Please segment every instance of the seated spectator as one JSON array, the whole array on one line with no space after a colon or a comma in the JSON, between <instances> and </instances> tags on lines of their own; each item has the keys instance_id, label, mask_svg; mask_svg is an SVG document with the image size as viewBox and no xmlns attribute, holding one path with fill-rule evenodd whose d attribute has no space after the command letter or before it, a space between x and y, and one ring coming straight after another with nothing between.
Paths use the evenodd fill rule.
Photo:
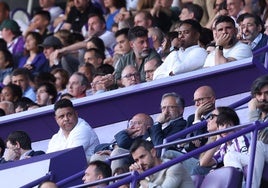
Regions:
<instances>
[{"instance_id":1,"label":"seated spectator","mask_svg":"<svg viewBox=\"0 0 268 188\"><path fill-rule=\"evenodd\" d=\"M15 113L14 103L9 101L1 101L0 104L0 109L3 109L5 113L5 115L9 115Z\"/></svg>"},{"instance_id":2,"label":"seated spectator","mask_svg":"<svg viewBox=\"0 0 268 188\"><path fill-rule=\"evenodd\" d=\"M107 11L105 16L106 18L106 26L107 30L111 31L112 30L112 26L115 22L114 19L115 17L119 12L126 11L126 1L124 0L110 0L108 1L104 1L104 7L105 7Z\"/></svg>"},{"instance_id":3,"label":"seated spectator","mask_svg":"<svg viewBox=\"0 0 268 188\"><path fill-rule=\"evenodd\" d=\"M18 65L19 60L23 55L24 50L24 46L25 42L23 36L21 35L22 33L19 26L16 21L7 19L1 24L0 28L2 37L6 41L8 50L12 53L14 61L15 66L13 67L17 67Z\"/></svg>"},{"instance_id":4,"label":"seated spectator","mask_svg":"<svg viewBox=\"0 0 268 188\"><path fill-rule=\"evenodd\" d=\"M148 115L143 113L139 113L135 115L134 115L128 123L128 127L127 128L123 130L118 132L114 137L114 142L110 143L101 144L95 147L95 153L92 157L91 160L96 160L105 159L110 156L114 156L129 152L129 149L131 145L137 138L141 138L146 139L149 137L149 132L148 132L150 127L153 126L153 119ZM132 159L128 157L112 161L111 166L113 173L116 168L123 166L123 165L128 166L132 163Z\"/></svg>"},{"instance_id":5,"label":"seated spectator","mask_svg":"<svg viewBox=\"0 0 268 188\"><path fill-rule=\"evenodd\" d=\"M39 0L39 7L37 8L35 12L39 12L40 10L47 11L49 12L50 16L50 23L48 27L49 31L53 31L53 23L57 17L58 18L63 12L63 9L62 11L61 7L55 5L55 1L57 0Z\"/></svg>"},{"instance_id":6,"label":"seated spectator","mask_svg":"<svg viewBox=\"0 0 268 188\"><path fill-rule=\"evenodd\" d=\"M144 64L144 70L146 77L146 82L152 81L153 79L153 75L155 71L162 63L163 62L158 59L158 58L154 58L148 61Z\"/></svg>"},{"instance_id":7,"label":"seated spectator","mask_svg":"<svg viewBox=\"0 0 268 188\"><path fill-rule=\"evenodd\" d=\"M88 87L88 81L84 74L77 72L75 72L69 79L67 86L67 92L73 96L75 98L81 98L86 96L86 91Z\"/></svg>"},{"instance_id":8,"label":"seated spectator","mask_svg":"<svg viewBox=\"0 0 268 188\"><path fill-rule=\"evenodd\" d=\"M247 137L243 134L242 136L235 138L232 140L222 144L222 145L218 146L207 151L200 157L200 166L205 167L212 167L221 163L224 163L224 166L231 166L227 164L226 163L229 153L231 153L235 152L239 155L246 155L248 152L249 145L249 141ZM239 118L234 110L230 110L229 111L223 112L217 116L217 120L216 121L218 129L218 130L222 130L227 128L230 127L235 126L240 124ZM217 135L217 136L216 140L221 139L219 138L225 137L234 132L235 131L231 131L231 132L224 133ZM228 161L231 162L233 161Z\"/></svg>"},{"instance_id":9,"label":"seated spectator","mask_svg":"<svg viewBox=\"0 0 268 188\"><path fill-rule=\"evenodd\" d=\"M41 44L43 40L40 34L35 32L30 32L26 35L25 40L25 56L20 59L18 67L20 68L24 68L28 69L31 73L32 75L36 75L40 72L49 72L49 66L48 62L39 45Z\"/></svg>"},{"instance_id":10,"label":"seated spectator","mask_svg":"<svg viewBox=\"0 0 268 188\"><path fill-rule=\"evenodd\" d=\"M93 65L95 69L96 69L102 65L105 58L105 57L104 53L100 50L95 48L90 48L88 49L87 49L84 55L84 61L85 63L89 63Z\"/></svg>"},{"instance_id":11,"label":"seated spectator","mask_svg":"<svg viewBox=\"0 0 268 188\"><path fill-rule=\"evenodd\" d=\"M164 169L150 176L149 176L144 179L139 181L139 184L143 187L147 187L151 186L156 187L174 187L189 188L193 188L194 185L190 176L186 171L181 163L178 163L170 167ZM136 171L140 174L148 170L166 162L161 160L157 155L157 153L152 142L140 139L136 139L132 145L131 144L130 152L135 162L129 167L130 171Z\"/></svg>"},{"instance_id":12,"label":"seated spectator","mask_svg":"<svg viewBox=\"0 0 268 188\"><path fill-rule=\"evenodd\" d=\"M27 111L29 107L34 105L35 103L30 99L26 97L23 97L14 104L15 112L16 113L24 111Z\"/></svg>"},{"instance_id":13,"label":"seated spectator","mask_svg":"<svg viewBox=\"0 0 268 188\"><path fill-rule=\"evenodd\" d=\"M26 35L30 32L37 32L41 35L43 40L52 33L48 29L48 27L50 23L51 19L50 13L49 12L44 10L40 10L34 14L33 18L28 28L24 32L24 36L28 36Z\"/></svg>"},{"instance_id":14,"label":"seated spectator","mask_svg":"<svg viewBox=\"0 0 268 188\"><path fill-rule=\"evenodd\" d=\"M14 66L13 61L14 63L13 58L14 56L6 49L0 49L0 83L3 83L5 77L9 75L10 75L13 70Z\"/></svg>"},{"instance_id":15,"label":"seated spectator","mask_svg":"<svg viewBox=\"0 0 268 188\"><path fill-rule=\"evenodd\" d=\"M150 136L153 143L155 145L163 144L163 140L167 137L180 131L186 128L187 122L183 119L183 115L185 104L185 102L183 98L177 94L173 92L171 93L165 93L162 97L160 106L161 108L161 113L158 115L154 124L155 125L150 128ZM160 157L160 153L159 151L159 155Z\"/></svg>"},{"instance_id":16,"label":"seated spectator","mask_svg":"<svg viewBox=\"0 0 268 188\"><path fill-rule=\"evenodd\" d=\"M21 86L19 86L11 83L3 87L2 91L1 89L1 94L0 101L9 101L15 103L21 99L22 95L22 91L20 87Z\"/></svg>"},{"instance_id":17,"label":"seated spectator","mask_svg":"<svg viewBox=\"0 0 268 188\"><path fill-rule=\"evenodd\" d=\"M68 71L69 74L71 74L76 71L77 71L79 65L79 61L74 56L70 54L66 54L66 55L60 58L56 59L53 56L53 52L58 49L62 48L63 46L59 38L56 37L52 35L47 37L46 37L42 44L39 46L43 47L43 52L46 58L49 63L50 69L61 68L62 68Z\"/></svg>"},{"instance_id":18,"label":"seated spectator","mask_svg":"<svg viewBox=\"0 0 268 188\"><path fill-rule=\"evenodd\" d=\"M11 81L12 83L17 85L21 87L23 93L23 97L26 97L32 100L32 101L36 101L36 96L34 90L30 85L30 78L29 71L27 69L19 68L14 70L11 75Z\"/></svg>"},{"instance_id":19,"label":"seated spectator","mask_svg":"<svg viewBox=\"0 0 268 188\"><path fill-rule=\"evenodd\" d=\"M1 1L0 4L0 10L2 13L1 17L0 18L0 24L2 24L4 20L9 19L10 12L10 8L8 3L3 1Z\"/></svg>"},{"instance_id":20,"label":"seated spectator","mask_svg":"<svg viewBox=\"0 0 268 188\"><path fill-rule=\"evenodd\" d=\"M237 35L237 29L236 29L234 20L231 17L227 16L221 16L219 17L218 17L215 23L215 34L214 38L216 45L216 49L208 55L205 62L204 67L208 67L222 64L250 57L252 57L252 52L249 46L243 43L238 41L236 37Z\"/></svg>"},{"instance_id":21,"label":"seated spectator","mask_svg":"<svg viewBox=\"0 0 268 188\"><path fill-rule=\"evenodd\" d=\"M66 87L68 83L69 77L69 76L68 72L64 69L60 68L56 68L51 71L51 75L52 73L56 79L55 84L55 86L57 90L59 96L64 93L66 93Z\"/></svg>"},{"instance_id":22,"label":"seated spectator","mask_svg":"<svg viewBox=\"0 0 268 188\"><path fill-rule=\"evenodd\" d=\"M121 83L123 87L127 87L133 85L139 84L140 82L140 74L135 66L131 65L127 65L122 71L121 76Z\"/></svg>"},{"instance_id":23,"label":"seated spectator","mask_svg":"<svg viewBox=\"0 0 268 188\"><path fill-rule=\"evenodd\" d=\"M186 20L181 22L178 31L179 44L180 50L171 52L165 59L161 66L158 67L154 73L154 79L157 79L175 75L195 70L202 68L204 64L207 54L204 48L201 48L198 43L202 29L201 25L197 21L191 20Z\"/></svg>"},{"instance_id":24,"label":"seated spectator","mask_svg":"<svg viewBox=\"0 0 268 188\"><path fill-rule=\"evenodd\" d=\"M91 88L91 84L93 80L94 74L95 76L95 69L93 65L88 63L84 64L83 64L79 66L78 71L80 73L84 74L87 79L87 80L89 84L88 83L86 94L87 92L86 96L88 96L92 94Z\"/></svg>"},{"instance_id":25,"label":"seated spectator","mask_svg":"<svg viewBox=\"0 0 268 188\"><path fill-rule=\"evenodd\" d=\"M55 103L58 95L57 96L57 91L54 85L53 84L44 82L45 83L40 84L37 89L36 94L36 99L37 99L36 103L40 106L45 106L50 105Z\"/></svg>"},{"instance_id":26,"label":"seated spectator","mask_svg":"<svg viewBox=\"0 0 268 188\"><path fill-rule=\"evenodd\" d=\"M71 101L67 99L63 99L56 102L54 106L55 115L55 119L60 128L58 132L54 135L49 142L47 152L49 153L79 146L83 146L86 156L88 160L93 153L95 147L99 144L99 140L95 132L88 123L84 120L78 117L78 113L75 110Z\"/></svg>"},{"instance_id":27,"label":"seated spectator","mask_svg":"<svg viewBox=\"0 0 268 188\"><path fill-rule=\"evenodd\" d=\"M93 79L91 83L91 88L92 94L96 94L104 92L107 90L103 82L102 81L103 77L101 73L101 75L97 74L96 74Z\"/></svg>"},{"instance_id":28,"label":"seated spectator","mask_svg":"<svg viewBox=\"0 0 268 188\"><path fill-rule=\"evenodd\" d=\"M85 183L90 183L99 180L111 177L112 176L112 172L110 166L106 163L102 161L94 161L90 162L86 170L85 169L85 174L82 179L84 182ZM93 187L105 187L109 185L109 180L108 182L100 184L99 184L96 186ZM90 187L92 187L91 185Z\"/></svg>"},{"instance_id":29,"label":"seated spectator","mask_svg":"<svg viewBox=\"0 0 268 188\"><path fill-rule=\"evenodd\" d=\"M36 156L41 155L46 153L42 151L36 151L32 150L31 144L31 140L29 136L26 132L22 131L14 131L9 134L7 139L6 144L7 147L3 157L0 163L2 163L19 160L25 159Z\"/></svg>"},{"instance_id":30,"label":"seated spectator","mask_svg":"<svg viewBox=\"0 0 268 188\"><path fill-rule=\"evenodd\" d=\"M238 17L242 17L241 24L240 23L242 30L243 42L249 44L252 50L252 51L256 51L258 49L262 48L267 45L268 36L265 34L263 34L264 29L264 25L260 17L256 15L248 13L246 13L241 15ZM265 53L262 53L256 57L259 63L264 63L265 61Z\"/></svg>"},{"instance_id":31,"label":"seated spectator","mask_svg":"<svg viewBox=\"0 0 268 188\"><path fill-rule=\"evenodd\" d=\"M120 80L122 71L127 65L131 65L135 66L139 70L141 83L145 81L144 64L149 60L153 58L156 58L161 59L159 54L153 49L150 49L149 45L148 34L148 30L141 26L135 26L129 30L128 37L132 51L129 53L121 57L118 61L115 66L115 71L114 76L118 86L121 86Z\"/></svg>"},{"instance_id":32,"label":"seated spectator","mask_svg":"<svg viewBox=\"0 0 268 188\"><path fill-rule=\"evenodd\" d=\"M203 11L202 7L197 4L190 3L186 3L184 4L183 4L181 12L179 16L180 20L181 21L188 20L186 19L191 19L195 20L200 23L201 20L203 15Z\"/></svg>"}]
</instances>

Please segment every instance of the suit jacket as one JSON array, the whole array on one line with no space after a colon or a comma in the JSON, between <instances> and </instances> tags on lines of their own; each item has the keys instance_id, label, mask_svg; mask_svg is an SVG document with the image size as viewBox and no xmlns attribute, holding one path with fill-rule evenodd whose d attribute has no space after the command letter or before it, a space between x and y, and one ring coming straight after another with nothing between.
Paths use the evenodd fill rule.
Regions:
<instances>
[{"instance_id":1,"label":"suit jacket","mask_svg":"<svg viewBox=\"0 0 268 188\"><path fill-rule=\"evenodd\" d=\"M201 129L196 130L191 133L190 133L185 137L192 137L197 136L202 134L207 133L207 128L206 126ZM192 142L190 142L184 146L184 149L188 152L189 152L197 148ZM195 115L193 114L189 116L187 120L188 124L187 123L187 128L193 125L194 117ZM199 140L201 143L200 147L201 146L202 146L207 143L207 138L201 138Z\"/></svg>"},{"instance_id":2,"label":"suit jacket","mask_svg":"<svg viewBox=\"0 0 268 188\"><path fill-rule=\"evenodd\" d=\"M253 52L261 48L262 48L267 45L268 36L264 34L263 34L261 39L257 45L252 49ZM256 56L254 56L254 60L255 60L260 63L263 64L264 64L265 60L265 54L267 53L262 53Z\"/></svg>"},{"instance_id":3,"label":"suit jacket","mask_svg":"<svg viewBox=\"0 0 268 188\"><path fill-rule=\"evenodd\" d=\"M154 124L150 129L149 127L149 135L151 139L151 140L155 146L163 143L163 139L176 133L184 129L186 129L185 128L187 124L186 120L183 119L183 117L180 117L174 120L171 120L168 125L168 126L163 129L162 128L162 124L161 124L158 122Z\"/></svg>"},{"instance_id":4,"label":"suit jacket","mask_svg":"<svg viewBox=\"0 0 268 188\"><path fill-rule=\"evenodd\" d=\"M45 152L40 150L41 151L36 151L32 150L27 156L30 156L31 157L45 154Z\"/></svg>"}]
</instances>

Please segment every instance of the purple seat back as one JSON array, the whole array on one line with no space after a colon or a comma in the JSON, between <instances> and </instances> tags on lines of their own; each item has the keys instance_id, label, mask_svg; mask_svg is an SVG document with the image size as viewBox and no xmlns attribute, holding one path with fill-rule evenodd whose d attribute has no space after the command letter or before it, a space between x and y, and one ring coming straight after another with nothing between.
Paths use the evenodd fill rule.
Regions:
<instances>
[{"instance_id":1,"label":"purple seat back","mask_svg":"<svg viewBox=\"0 0 268 188\"><path fill-rule=\"evenodd\" d=\"M268 165L266 162L264 166L262 178L266 181L268 181Z\"/></svg>"},{"instance_id":2,"label":"purple seat back","mask_svg":"<svg viewBox=\"0 0 268 188\"><path fill-rule=\"evenodd\" d=\"M193 180L195 188L200 188L201 185L203 181L205 176L203 175L191 175L191 179Z\"/></svg>"},{"instance_id":3,"label":"purple seat back","mask_svg":"<svg viewBox=\"0 0 268 188\"><path fill-rule=\"evenodd\" d=\"M223 167L213 171L206 175L201 185L201 188L241 188L242 184L243 172L233 167Z\"/></svg>"}]
</instances>

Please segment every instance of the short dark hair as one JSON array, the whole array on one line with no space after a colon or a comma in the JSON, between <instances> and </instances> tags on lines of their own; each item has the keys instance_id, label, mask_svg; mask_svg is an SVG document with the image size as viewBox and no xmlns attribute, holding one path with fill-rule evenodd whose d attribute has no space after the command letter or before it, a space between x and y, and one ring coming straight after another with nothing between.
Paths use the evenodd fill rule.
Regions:
<instances>
[{"instance_id":1,"label":"short dark hair","mask_svg":"<svg viewBox=\"0 0 268 188\"><path fill-rule=\"evenodd\" d=\"M218 125L230 124L230 123L235 125L239 125L240 123L239 117L238 116L236 112L231 108L226 108L225 110L220 113L219 114L216 121L217 125L220 126Z\"/></svg>"},{"instance_id":2,"label":"short dark hair","mask_svg":"<svg viewBox=\"0 0 268 188\"><path fill-rule=\"evenodd\" d=\"M95 48L90 48L85 51L87 52L92 52L92 50L95 54L96 58L101 58L103 61L105 59L105 55L104 52L99 49Z\"/></svg>"},{"instance_id":3,"label":"short dark hair","mask_svg":"<svg viewBox=\"0 0 268 188\"><path fill-rule=\"evenodd\" d=\"M128 37L129 28L125 28L121 29L115 32L115 36L116 38L121 35L123 35L127 37Z\"/></svg>"},{"instance_id":4,"label":"short dark hair","mask_svg":"<svg viewBox=\"0 0 268 188\"><path fill-rule=\"evenodd\" d=\"M264 31L264 24L260 16L259 16L255 14L247 13L243 13L245 14L242 14L239 16L237 20L240 19L240 22L244 21L244 19L249 18L253 18L254 20L254 24L255 22L256 26L261 26L262 30L261 28L261 33L265 32Z\"/></svg>"},{"instance_id":5,"label":"short dark hair","mask_svg":"<svg viewBox=\"0 0 268 188\"><path fill-rule=\"evenodd\" d=\"M198 21L192 19L189 19L182 21L179 25L180 28L183 24L187 24L191 25L194 30L200 34L202 33L202 27Z\"/></svg>"},{"instance_id":6,"label":"short dark hair","mask_svg":"<svg viewBox=\"0 0 268 188\"><path fill-rule=\"evenodd\" d=\"M51 16L49 12L44 10L41 10L37 12L34 14L34 16L39 15L50 22L51 18Z\"/></svg>"},{"instance_id":7,"label":"short dark hair","mask_svg":"<svg viewBox=\"0 0 268 188\"><path fill-rule=\"evenodd\" d=\"M8 136L7 141L8 141L13 145L15 145L17 141L19 143L21 148L25 150L29 150L33 149L31 147L31 140L29 136L26 132L22 131L13 131L15 132L11 132Z\"/></svg>"},{"instance_id":8,"label":"short dark hair","mask_svg":"<svg viewBox=\"0 0 268 188\"><path fill-rule=\"evenodd\" d=\"M100 50L104 53L105 51L105 45L103 41L103 40L96 36L94 36L90 38L87 42L91 42Z\"/></svg>"},{"instance_id":9,"label":"short dark hair","mask_svg":"<svg viewBox=\"0 0 268 188\"><path fill-rule=\"evenodd\" d=\"M62 99L58 101L54 104L54 109L55 113L58 109L62 108L66 108L69 107L74 109L73 103L68 99Z\"/></svg>"},{"instance_id":10,"label":"short dark hair","mask_svg":"<svg viewBox=\"0 0 268 188\"><path fill-rule=\"evenodd\" d=\"M95 172L96 174L100 174L104 177L102 178L107 178L112 176L112 171L110 166L106 163L102 161L97 160L95 161L90 162L88 166L93 166L97 167L95 168ZM106 182L107 186L109 183L110 182Z\"/></svg>"},{"instance_id":11,"label":"short dark hair","mask_svg":"<svg viewBox=\"0 0 268 188\"><path fill-rule=\"evenodd\" d=\"M11 74L11 76L14 76L23 75L25 78L30 79L30 73L28 69L22 68L17 68L16 70L15 68Z\"/></svg>"},{"instance_id":12,"label":"short dark hair","mask_svg":"<svg viewBox=\"0 0 268 188\"><path fill-rule=\"evenodd\" d=\"M13 67L14 62L13 57L9 50L5 48L1 48L0 51L1 52L2 51L4 56L4 60L5 62L9 62L9 63L5 68Z\"/></svg>"},{"instance_id":13,"label":"short dark hair","mask_svg":"<svg viewBox=\"0 0 268 188\"><path fill-rule=\"evenodd\" d=\"M42 83L39 85L37 89L39 89L39 88L44 86L47 93L52 96L51 102L53 103L51 104L54 104L57 98L58 94L56 88L53 84L48 82L43 82L45 83Z\"/></svg>"},{"instance_id":14,"label":"short dark hair","mask_svg":"<svg viewBox=\"0 0 268 188\"><path fill-rule=\"evenodd\" d=\"M6 88L10 88L11 92L14 97L18 97L17 98L18 101L22 96L22 91L21 87L15 84L10 83L7 85L3 87ZM16 102L14 101L13 101L11 102Z\"/></svg>"},{"instance_id":15,"label":"short dark hair","mask_svg":"<svg viewBox=\"0 0 268 188\"><path fill-rule=\"evenodd\" d=\"M96 13L92 13L88 15L88 19L92 18L93 17L98 17L100 21L104 24L106 24L106 22L104 16L100 14Z\"/></svg>"},{"instance_id":16,"label":"short dark hair","mask_svg":"<svg viewBox=\"0 0 268 188\"><path fill-rule=\"evenodd\" d=\"M131 42L132 41L139 37L143 37L148 36L148 30L142 26L136 26L130 29L129 30L128 34L128 38Z\"/></svg>"},{"instance_id":17,"label":"short dark hair","mask_svg":"<svg viewBox=\"0 0 268 188\"><path fill-rule=\"evenodd\" d=\"M185 3L182 8L182 9L184 8L188 10L188 11L193 13L194 14L194 18L199 22L200 22L203 16L203 12L204 12L202 8L202 7L197 4L189 3Z\"/></svg>"},{"instance_id":18,"label":"short dark hair","mask_svg":"<svg viewBox=\"0 0 268 188\"><path fill-rule=\"evenodd\" d=\"M231 23L233 26L234 28L235 26L235 22L230 16L226 16L222 15L222 16L217 17L215 23L215 27L219 24L223 22Z\"/></svg>"},{"instance_id":19,"label":"short dark hair","mask_svg":"<svg viewBox=\"0 0 268 188\"><path fill-rule=\"evenodd\" d=\"M251 93L252 97L255 97L256 94L260 92L260 91L264 86L268 85L268 75L263 75L265 76L261 76L257 78L257 79L253 81L251 88Z\"/></svg>"},{"instance_id":20,"label":"short dark hair","mask_svg":"<svg viewBox=\"0 0 268 188\"><path fill-rule=\"evenodd\" d=\"M135 152L139 147L143 147L146 149L144 150L151 151L154 147L154 146L152 142L150 141L145 140L141 138L137 138L139 139L135 139L135 140L131 146L130 148L130 152L131 154Z\"/></svg>"}]
</instances>

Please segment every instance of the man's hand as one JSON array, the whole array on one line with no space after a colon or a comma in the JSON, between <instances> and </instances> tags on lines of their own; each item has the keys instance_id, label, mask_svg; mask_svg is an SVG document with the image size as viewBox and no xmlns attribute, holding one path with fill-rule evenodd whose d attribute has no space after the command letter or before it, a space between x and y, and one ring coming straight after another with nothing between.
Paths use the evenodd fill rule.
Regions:
<instances>
[{"instance_id":1,"label":"man's hand","mask_svg":"<svg viewBox=\"0 0 268 188\"><path fill-rule=\"evenodd\" d=\"M164 111L160 114L159 114L156 120L158 122L162 124L167 122L170 121L171 118L170 117L168 112Z\"/></svg>"},{"instance_id":2,"label":"man's hand","mask_svg":"<svg viewBox=\"0 0 268 188\"><path fill-rule=\"evenodd\" d=\"M248 107L250 111L254 111L259 108L259 103L256 98L252 98L248 103Z\"/></svg>"},{"instance_id":3,"label":"man's hand","mask_svg":"<svg viewBox=\"0 0 268 188\"><path fill-rule=\"evenodd\" d=\"M223 47L228 46L230 41L232 37L230 34L226 33L222 33L217 37L216 36L215 41L216 45L223 46Z\"/></svg>"},{"instance_id":4,"label":"man's hand","mask_svg":"<svg viewBox=\"0 0 268 188\"><path fill-rule=\"evenodd\" d=\"M194 121L201 120L201 116L207 113L208 112L212 111L214 108L214 104L210 101L205 102L207 103L202 104L198 107L196 109L195 113L195 117Z\"/></svg>"},{"instance_id":5,"label":"man's hand","mask_svg":"<svg viewBox=\"0 0 268 188\"><path fill-rule=\"evenodd\" d=\"M134 163L131 165L130 164L129 171L137 171L138 173L142 173L143 171L142 167L137 163L136 162Z\"/></svg>"},{"instance_id":6,"label":"man's hand","mask_svg":"<svg viewBox=\"0 0 268 188\"><path fill-rule=\"evenodd\" d=\"M6 148L3 156L6 161L15 161L13 160L19 159L19 153L14 149L10 149Z\"/></svg>"}]
</instances>

